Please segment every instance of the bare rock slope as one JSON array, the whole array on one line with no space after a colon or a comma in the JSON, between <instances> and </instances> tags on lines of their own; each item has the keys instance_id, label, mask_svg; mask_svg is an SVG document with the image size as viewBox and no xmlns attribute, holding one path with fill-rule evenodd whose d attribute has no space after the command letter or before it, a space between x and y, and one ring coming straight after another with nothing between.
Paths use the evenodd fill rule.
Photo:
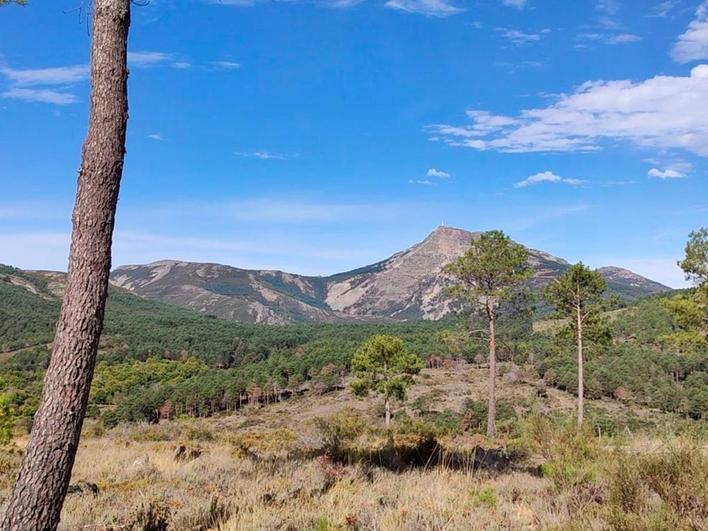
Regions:
<instances>
[{"instance_id":1,"label":"bare rock slope","mask_svg":"<svg viewBox=\"0 0 708 531\"><path fill-rule=\"evenodd\" d=\"M279 324L301 321L334 322L356 320L383 320L440 319L450 312L449 302L443 294L448 281L442 271L445 265L464 253L472 240L481 234L449 227L438 227L425 240L380 262L351 271L325 277L309 277L277 271L246 270L218 264L193 263L166 260L145 265L131 265L117 268L110 277L113 283L143 297L173 303L199 312L244 322ZM620 268L609 267L600 269L612 290L628 301L643 295L669 290L665 286ZM569 265L565 260L540 251L530 249L530 261L536 272L530 283L532 288L538 289L563 272Z\"/></svg>"}]
</instances>

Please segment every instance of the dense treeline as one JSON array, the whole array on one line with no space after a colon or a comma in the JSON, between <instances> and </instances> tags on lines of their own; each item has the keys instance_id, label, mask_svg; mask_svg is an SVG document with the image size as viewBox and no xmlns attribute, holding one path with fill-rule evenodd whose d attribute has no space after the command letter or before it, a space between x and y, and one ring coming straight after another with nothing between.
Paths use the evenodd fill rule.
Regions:
<instances>
[{"instance_id":1,"label":"dense treeline","mask_svg":"<svg viewBox=\"0 0 708 531\"><path fill-rule=\"evenodd\" d=\"M672 344L671 338L678 328L667 308L668 296L653 296L645 299L609 318L605 318L593 323L588 359L585 368L586 396L590 398L612 397L623 400L630 400L662 410L687 414L695 418L703 418L708 410L708 351L704 346L680 352ZM535 351L538 355L537 368L547 384L573 392L577 390L577 365L570 352L572 348L572 337L563 331L559 333L537 334L533 341Z\"/></svg>"},{"instance_id":2,"label":"dense treeline","mask_svg":"<svg viewBox=\"0 0 708 531\"><path fill-rule=\"evenodd\" d=\"M246 325L204 316L177 307L140 299L126 292L111 289L106 324L91 394L90 415L99 416L109 425L122 421L156 420L161 416L188 415L203 416L236 409L248 403L280 400L293 393L324 392L340 385L343 376L349 373L351 360L358 347L372 334L387 334L401 337L409 351L424 359L432 355L461 358L476 363L486 363L484 323L469 328L470 315L459 321L332 325L308 324L281 326ZM683 330L666 302L690 295L690 291L678 295L649 297L625 309L611 312L592 322L587 331L586 394L587 398L612 397L700 418L708 411L708 351L701 342L682 343L680 349L672 338ZM5 298L0 310L7 319L4 323L3 342L10 338L21 346L39 344L0 361L0 390L14 416L29 418L35 410L49 353L46 347L59 308L56 299L34 295L19 287L0 283L3 293L13 293L18 299ZM531 314L526 303L507 309L499 322L499 361L534 368L545 383L574 393L577 388L577 369L572 332L561 325L542 332L531 333Z\"/></svg>"}]
</instances>

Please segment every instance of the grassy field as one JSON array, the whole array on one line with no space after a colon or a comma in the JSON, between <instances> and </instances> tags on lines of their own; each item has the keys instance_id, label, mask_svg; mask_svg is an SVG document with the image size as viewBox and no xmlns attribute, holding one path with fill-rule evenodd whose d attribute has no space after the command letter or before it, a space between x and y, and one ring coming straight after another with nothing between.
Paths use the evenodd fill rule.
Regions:
<instances>
[{"instance_id":1,"label":"grassy field","mask_svg":"<svg viewBox=\"0 0 708 531\"><path fill-rule=\"evenodd\" d=\"M708 461L704 424L622 404L618 401L588 401L589 429L578 436L572 422L573 396L550 388L539 396L538 383L504 365L500 371L499 398L508 413L499 422L499 437L490 441L478 433L468 403L479 403L484 395L485 368L465 365L453 369L425 370L396 414L392 433L381 428L380 405L375 399L357 400L347 388L319 396L309 395L258 408L246 408L235 415L205 419L180 419L159 424L124 424L104 433L93 421L86 425L71 483L84 491L69 494L62 516L61 529L296 530L632 529L705 529L708 522ZM0 495L5 502L26 436L19 436L14 450L4 451L0 463ZM85 483L97 485L96 496Z\"/></svg>"}]
</instances>

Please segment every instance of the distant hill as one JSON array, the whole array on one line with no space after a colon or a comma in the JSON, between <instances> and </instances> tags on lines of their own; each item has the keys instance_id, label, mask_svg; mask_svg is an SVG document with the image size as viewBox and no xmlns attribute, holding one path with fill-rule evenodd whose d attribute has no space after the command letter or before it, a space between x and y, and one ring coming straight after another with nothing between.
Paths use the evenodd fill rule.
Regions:
<instances>
[{"instance_id":1,"label":"distant hill","mask_svg":"<svg viewBox=\"0 0 708 531\"><path fill-rule=\"evenodd\" d=\"M461 255L480 234L450 227L438 227L423 241L380 262L353 270L325 277L304 276L278 271L240 269L226 265L165 260L144 265L119 266L111 275L112 283L144 298L172 303L205 314L246 323L283 324L302 321L326 322L439 319L451 312L450 302L443 294L449 280L442 272L443 267ZM610 290L627 303L645 295L670 291L668 287L621 268L606 267L599 270L607 280ZM530 261L537 272L530 282L531 289L538 290L569 267L567 261L539 250L530 249Z\"/></svg>"}]
</instances>

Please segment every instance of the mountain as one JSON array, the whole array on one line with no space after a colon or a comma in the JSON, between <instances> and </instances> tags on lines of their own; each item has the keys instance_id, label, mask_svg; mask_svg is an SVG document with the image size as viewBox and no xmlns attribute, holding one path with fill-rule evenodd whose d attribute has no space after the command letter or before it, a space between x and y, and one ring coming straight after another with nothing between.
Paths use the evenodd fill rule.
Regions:
<instances>
[{"instance_id":1,"label":"mountain","mask_svg":"<svg viewBox=\"0 0 708 531\"><path fill-rule=\"evenodd\" d=\"M277 324L301 321L335 322L346 321L439 319L450 313L450 301L443 295L448 280L442 272L443 267L462 254L480 233L442 226L436 229L423 241L380 262L350 271L325 277L304 276L277 271L247 270L218 264L196 263L166 260L144 265L119 266L111 275L111 282L144 298L176 304L202 313L243 322ZM608 267L600 270L612 291L627 302L644 295L666 291L670 288L620 268ZM530 283L532 289L538 290L569 267L569 262L541 251L530 249L530 261L536 272Z\"/></svg>"}]
</instances>

